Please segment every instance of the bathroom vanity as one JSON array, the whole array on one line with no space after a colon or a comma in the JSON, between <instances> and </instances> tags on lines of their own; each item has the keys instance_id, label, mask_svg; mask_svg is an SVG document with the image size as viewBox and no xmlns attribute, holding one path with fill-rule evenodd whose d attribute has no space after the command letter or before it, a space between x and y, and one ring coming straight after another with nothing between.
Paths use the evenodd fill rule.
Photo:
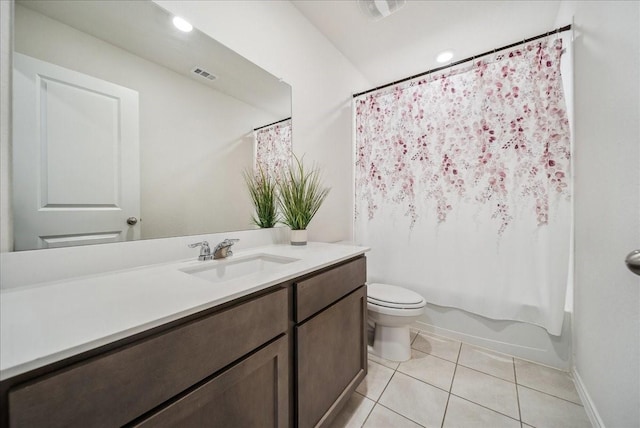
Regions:
<instances>
[{"instance_id":1,"label":"bathroom vanity","mask_svg":"<svg viewBox=\"0 0 640 428\"><path fill-rule=\"evenodd\" d=\"M1 385L2 427L138 426L143 427L169 426L308 427L329 425L366 374L366 248L317 244L305 249L295 249L290 246L273 246L254 254L238 255L217 264L224 267L223 279L205 279L195 274L207 262L213 267L217 261L180 263L176 265L151 267L81 279L74 285L90 286L90 282L129 281L128 286L136 288L135 280L157 276L171 282L181 277L185 293L204 287L215 287L210 301L104 337L64 350L34 359L3 368ZM280 257L281 265L259 264L253 273L240 273L226 280L233 265L245 260L265 260ZM16 290L3 295L3 305L18 297L13 294L35 290ZM179 299L164 288L167 298ZM25 330L46 327L24 325ZM11 341L11 335L2 338L5 345ZM182 275L168 275L176 271Z\"/></svg>"}]
</instances>

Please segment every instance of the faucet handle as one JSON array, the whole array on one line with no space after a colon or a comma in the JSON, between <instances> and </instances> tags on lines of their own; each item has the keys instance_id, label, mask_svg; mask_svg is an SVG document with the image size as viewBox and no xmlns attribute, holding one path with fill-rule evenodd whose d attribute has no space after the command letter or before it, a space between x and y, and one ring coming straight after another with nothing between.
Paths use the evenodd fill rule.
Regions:
<instances>
[{"instance_id":1,"label":"faucet handle","mask_svg":"<svg viewBox=\"0 0 640 428\"><path fill-rule=\"evenodd\" d=\"M202 241L200 242L199 242L191 244L188 245L189 248L195 248L199 246L200 246L204 249L209 247L208 241Z\"/></svg>"},{"instance_id":2,"label":"faucet handle","mask_svg":"<svg viewBox=\"0 0 640 428\"><path fill-rule=\"evenodd\" d=\"M191 248L201 247L199 258L199 260L207 260L211 258L211 254L210 247L208 241L200 241L202 242L192 243L194 244L189 244L188 247Z\"/></svg>"}]
</instances>

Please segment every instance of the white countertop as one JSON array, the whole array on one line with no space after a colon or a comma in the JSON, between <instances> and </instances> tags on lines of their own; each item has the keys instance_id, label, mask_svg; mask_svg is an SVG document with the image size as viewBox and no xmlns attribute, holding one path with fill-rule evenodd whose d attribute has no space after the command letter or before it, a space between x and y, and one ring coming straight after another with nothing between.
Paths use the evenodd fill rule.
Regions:
<instances>
[{"instance_id":1,"label":"white countertop","mask_svg":"<svg viewBox=\"0 0 640 428\"><path fill-rule=\"evenodd\" d=\"M220 283L213 283L179 270L200 265L221 263L217 260L201 262L191 259L119 271L9 289L0 292L0 381L144 331L269 287L364 253L370 249L364 247L338 244L310 243L306 246L274 245L254 248L237 252L226 261L258 254L275 255L299 260Z\"/></svg>"}]
</instances>

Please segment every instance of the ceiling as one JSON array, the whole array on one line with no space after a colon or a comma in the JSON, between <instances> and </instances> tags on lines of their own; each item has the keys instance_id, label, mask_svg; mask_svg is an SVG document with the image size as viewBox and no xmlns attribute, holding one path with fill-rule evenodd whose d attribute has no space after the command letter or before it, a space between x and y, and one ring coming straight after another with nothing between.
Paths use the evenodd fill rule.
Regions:
<instances>
[{"instance_id":1,"label":"ceiling","mask_svg":"<svg viewBox=\"0 0 640 428\"><path fill-rule=\"evenodd\" d=\"M554 29L561 0L507 1L456 1L410 0L389 16L377 20L366 15L358 4L359 0L291 0L294 5L375 87L443 65L434 61L437 54L445 50L452 50L455 55L451 61L459 60Z\"/></svg>"}]
</instances>

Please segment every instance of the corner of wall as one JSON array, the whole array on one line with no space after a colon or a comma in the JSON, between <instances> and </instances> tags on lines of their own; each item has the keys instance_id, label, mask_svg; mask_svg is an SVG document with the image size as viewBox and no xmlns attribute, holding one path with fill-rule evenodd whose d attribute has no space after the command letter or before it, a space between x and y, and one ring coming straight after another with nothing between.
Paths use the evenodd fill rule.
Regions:
<instances>
[{"instance_id":1,"label":"corner of wall","mask_svg":"<svg viewBox=\"0 0 640 428\"><path fill-rule=\"evenodd\" d=\"M585 386L578 372L576 367L574 366L571 372L578 394L593 428L605 428L604 422L602 420L596 408L594 403Z\"/></svg>"},{"instance_id":2,"label":"corner of wall","mask_svg":"<svg viewBox=\"0 0 640 428\"><path fill-rule=\"evenodd\" d=\"M13 30L12 21L14 2L10 1L0 1L0 199L0 252L7 252L12 250L13 244L11 201L11 106L11 89L12 85L11 74L12 65L11 58L11 53L13 49Z\"/></svg>"}]
</instances>

